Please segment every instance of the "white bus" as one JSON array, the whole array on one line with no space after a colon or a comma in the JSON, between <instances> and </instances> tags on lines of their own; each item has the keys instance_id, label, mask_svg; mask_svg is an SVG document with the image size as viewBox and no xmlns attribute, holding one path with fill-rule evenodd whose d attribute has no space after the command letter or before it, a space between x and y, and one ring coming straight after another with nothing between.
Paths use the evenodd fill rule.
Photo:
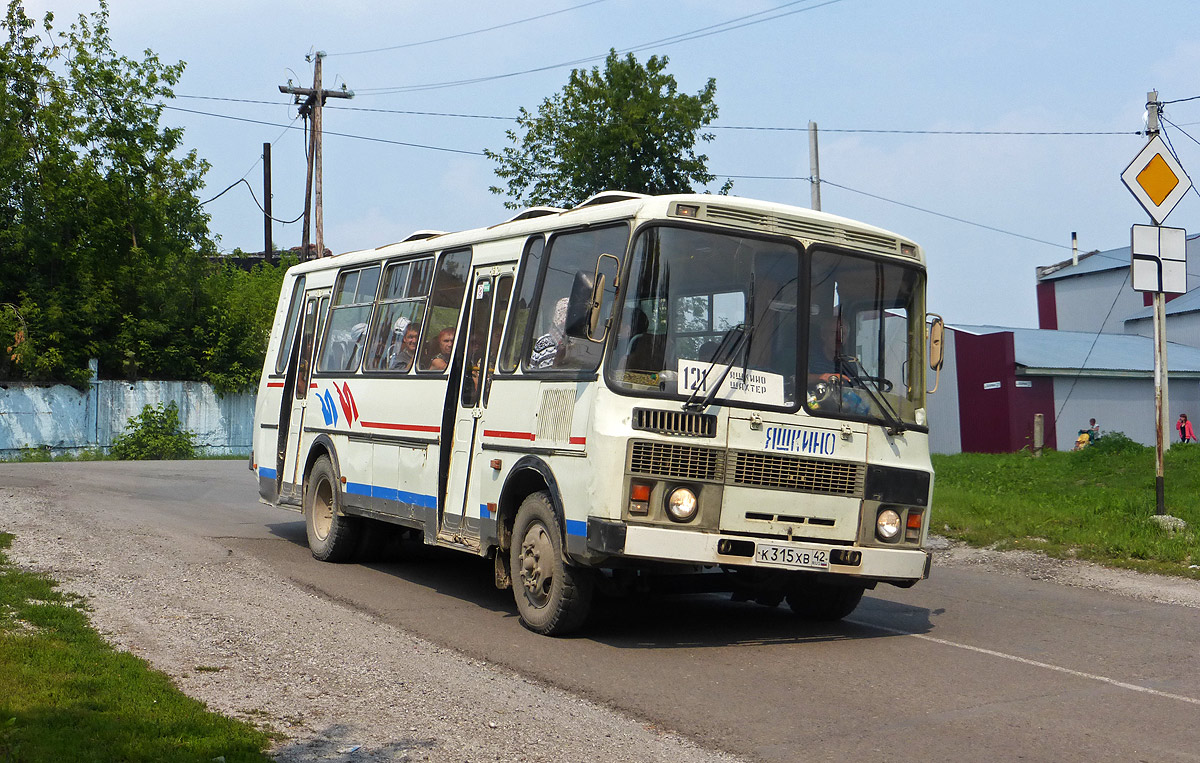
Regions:
<instances>
[{"instance_id":1,"label":"white bus","mask_svg":"<svg viewBox=\"0 0 1200 763\"><path fill-rule=\"evenodd\" d=\"M831 620L848 615L876 583L909 586L929 575L930 556L925 550L932 485L925 406L926 367L939 368L941 320L926 321L924 254L913 242L866 224L786 205L711 195L648 196L610 191L569 210L534 207L496 226L455 233L420 231L402 242L296 265L286 274L258 392L251 463L264 502L304 513L311 552L319 561L350 561L385 523L418 532L426 543L495 559L495 585L512 588L522 624L540 634L563 635L585 622L593 592L661 585L683 590L720 590L773 606L784 600L802 617Z\"/></svg>"}]
</instances>

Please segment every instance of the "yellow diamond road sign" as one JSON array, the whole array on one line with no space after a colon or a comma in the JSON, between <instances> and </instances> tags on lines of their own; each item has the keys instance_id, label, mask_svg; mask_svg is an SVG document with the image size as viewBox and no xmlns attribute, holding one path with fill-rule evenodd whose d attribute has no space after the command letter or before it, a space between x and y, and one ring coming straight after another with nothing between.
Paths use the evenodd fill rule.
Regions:
<instances>
[{"instance_id":1,"label":"yellow diamond road sign","mask_svg":"<svg viewBox=\"0 0 1200 763\"><path fill-rule=\"evenodd\" d=\"M1156 134L1144 147L1121 175L1122 181L1157 224L1161 224L1191 187L1191 182L1177 160L1160 137Z\"/></svg>"}]
</instances>

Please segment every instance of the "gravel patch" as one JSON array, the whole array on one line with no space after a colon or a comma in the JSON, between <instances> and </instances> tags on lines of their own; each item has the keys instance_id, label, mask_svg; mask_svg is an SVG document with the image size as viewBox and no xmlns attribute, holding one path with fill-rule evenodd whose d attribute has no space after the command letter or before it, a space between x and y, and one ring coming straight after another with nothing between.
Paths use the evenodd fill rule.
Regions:
<instances>
[{"instance_id":1,"label":"gravel patch","mask_svg":"<svg viewBox=\"0 0 1200 763\"><path fill-rule=\"evenodd\" d=\"M689 763L734 763L738 758L702 748L680 736L614 710L434 644L377 621L363 613L312 594L279 577L270 568L214 540L199 543L160 527L114 528L82 506L24 489L0 489L0 529L17 535L9 556L19 565L54 576L65 589L88 597L93 623L111 644L140 656L172 678L182 691L224 714L244 719L284 735L271 754L282 763L317 761L569 761L629 760Z\"/></svg>"}]
</instances>

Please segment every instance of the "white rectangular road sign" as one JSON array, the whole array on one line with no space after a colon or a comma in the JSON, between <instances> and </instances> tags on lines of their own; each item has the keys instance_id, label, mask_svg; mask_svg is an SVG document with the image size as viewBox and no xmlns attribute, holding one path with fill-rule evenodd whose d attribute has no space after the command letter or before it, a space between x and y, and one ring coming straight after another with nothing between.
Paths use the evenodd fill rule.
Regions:
<instances>
[{"instance_id":1,"label":"white rectangular road sign","mask_svg":"<svg viewBox=\"0 0 1200 763\"><path fill-rule=\"evenodd\" d=\"M1146 225L1133 225L1131 233L1131 277L1133 290L1148 292L1185 293L1186 289L1186 234L1185 229Z\"/></svg>"}]
</instances>

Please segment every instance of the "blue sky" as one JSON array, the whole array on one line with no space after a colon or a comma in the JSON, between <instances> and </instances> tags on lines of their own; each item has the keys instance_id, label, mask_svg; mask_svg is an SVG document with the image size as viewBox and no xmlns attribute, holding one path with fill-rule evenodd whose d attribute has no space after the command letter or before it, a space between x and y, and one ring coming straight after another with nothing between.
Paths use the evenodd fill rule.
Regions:
<instances>
[{"instance_id":1,"label":"blue sky","mask_svg":"<svg viewBox=\"0 0 1200 763\"><path fill-rule=\"evenodd\" d=\"M1118 178L1146 140L1140 135L1146 91L1157 88L1163 101L1200 96L1200 9L1190 0L1164 0L1153 5L1123 2L973 2L961 0L821 0L730 3L711 0L549 0L541 4L502 2L269 2L220 0L184 3L113 0L110 22L116 49L131 57L150 47L164 60L188 62L173 107L270 123L263 125L176 110L165 111L164 122L185 127L185 141L211 163L206 188L212 196L243 176L262 194L261 143L273 142L274 216L290 220L303 210L304 138L289 98L276 89L289 79L308 87L313 73L305 54L324 49L326 88L345 84L358 94L353 100L330 100L325 130L455 151L328 136L325 145L325 225L327 246L338 252L390 243L417 229L455 230L492 224L510 215L487 187L498 182L481 149L504 147L505 120L396 113L422 112L509 117L562 89L571 66L455 87L377 92L538 68L618 51L754 14L727 31L638 51L639 60L665 53L682 90L694 93L715 77L720 115L715 140L703 146L717 175L809 176L807 123L819 124L823 209L905 234L925 246L929 268L929 308L957 323L1035 326L1034 268L1070 257L1070 233L1077 230L1082 251L1127 245L1130 225L1149 220ZM261 214L243 185L206 206L222 249L260 250L264 239ZM1200 99L1167 105L1168 134L1184 167L1200 183L1200 140ZM735 179L734 194L807 206L811 187L800 180ZM60 28L95 2L26 0L31 15L54 9ZM1199 230L1200 197L1192 191L1166 224ZM929 131L1102 132L1116 135L946 135ZM277 246L299 245L299 223L273 226ZM565 12L483 33L415 45L560 10ZM744 125L798 130L734 130ZM355 52L404 45L394 51Z\"/></svg>"}]
</instances>

